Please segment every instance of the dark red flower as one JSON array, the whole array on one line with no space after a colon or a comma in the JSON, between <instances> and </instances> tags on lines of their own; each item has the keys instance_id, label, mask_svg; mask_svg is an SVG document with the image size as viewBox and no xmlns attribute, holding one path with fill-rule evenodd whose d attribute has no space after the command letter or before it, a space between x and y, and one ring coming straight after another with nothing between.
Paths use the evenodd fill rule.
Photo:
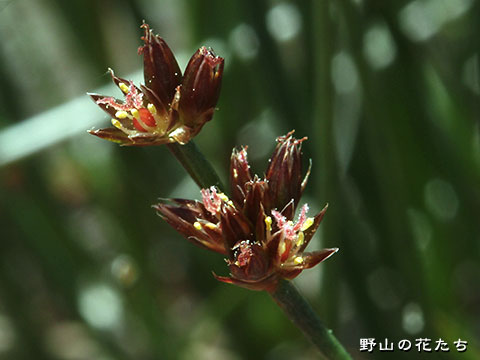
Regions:
<instances>
[{"instance_id":1,"label":"dark red flower","mask_svg":"<svg viewBox=\"0 0 480 360\"><path fill-rule=\"evenodd\" d=\"M311 252L303 252L317 229L326 211L327 206L314 217L307 217L308 205L302 206L295 222L294 215L305 186L310 169L305 177L302 176L301 155L301 144L306 139L294 139L293 131L285 136L277 138L277 145L271 158L265 177L252 176L248 162L246 147L239 150L233 149L231 161L231 199L214 187L201 190L202 201L173 199L171 203L160 203L155 206L161 216L178 231L195 244L226 255L231 277L215 276L218 280L251 289L273 291L281 278L292 279L305 269L310 268L334 254L338 249L334 248Z\"/></svg>"},{"instance_id":2,"label":"dark red flower","mask_svg":"<svg viewBox=\"0 0 480 360\"><path fill-rule=\"evenodd\" d=\"M175 142L185 144L199 132L205 123L212 118L219 95L223 71L224 59L215 55L213 50L202 47L192 56L183 76L171 50L161 37L154 35L147 24L142 24L145 32L142 38L145 44L139 48L139 54L143 54L145 85L137 87L130 81L115 76L113 70L109 70L114 82L125 95L125 99L121 101L114 98L95 94L89 94L94 101L112 117L111 123L113 127L89 131L93 135L125 145L137 146L148 145L156 145Z\"/></svg>"}]
</instances>

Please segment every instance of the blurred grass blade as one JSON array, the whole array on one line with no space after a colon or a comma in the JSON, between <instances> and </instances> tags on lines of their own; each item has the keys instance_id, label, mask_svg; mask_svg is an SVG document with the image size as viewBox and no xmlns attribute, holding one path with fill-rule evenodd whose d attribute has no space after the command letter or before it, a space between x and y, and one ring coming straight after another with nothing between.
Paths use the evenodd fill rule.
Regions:
<instances>
[{"instance_id":1,"label":"blurred grass blade","mask_svg":"<svg viewBox=\"0 0 480 360\"><path fill-rule=\"evenodd\" d=\"M58 143L78 134L83 133L94 126L98 126L104 121L102 113L87 95L82 95L54 108L25 120L0 131L0 166L4 166ZM101 94L114 95L118 92L113 84L99 88L93 91ZM141 71L127 76L128 79L140 79L142 76Z\"/></svg>"}]
</instances>

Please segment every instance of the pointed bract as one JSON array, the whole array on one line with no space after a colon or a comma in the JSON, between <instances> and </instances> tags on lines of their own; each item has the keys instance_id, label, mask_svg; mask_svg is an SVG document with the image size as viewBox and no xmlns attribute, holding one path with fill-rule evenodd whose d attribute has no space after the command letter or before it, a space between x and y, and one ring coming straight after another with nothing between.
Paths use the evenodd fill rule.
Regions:
<instances>
[{"instance_id":1,"label":"pointed bract","mask_svg":"<svg viewBox=\"0 0 480 360\"><path fill-rule=\"evenodd\" d=\"M172 52L164 40L159 35L154 35L148 24L145 23L141 26L144 30L144 35L142 38L145 44L138 49L139 54L143 54L144 66L144 75L145 85L154 92L162 104L163 111L167 113L173 99L177 87L181 84L182 78L182 74L177 62Z\"/></svg>"},{"instance_id":2,"label":"pointed bract","mask_svg":"<svg viewBox=\"0 0 480 360\"><path fill-rule=\"evenodd\" d=\"M233 149L231 157L230 174L230 178L232 199L237 206L243 207L243 203L245 199L245 184L252 180L252 176L250 171L250 167L247 158L247 147L243 147L239 152L237 149Z\"/></svg>"},{"instance_id":3,"label":"pointed bract","mask_svg":"<svg viewBox=\"0 0 480 360\"><path fill-rule=\"evenodd\" d=\"M221 230L215 222L211 222L212 218L208 216L202 204L197 202L193 202L183 205L177 203L177 205L172 205L161 203L154 206L163 219L184 236L195 244L208 249L222 254L226 254Z\"/></svg>"},{"instance_id":4,"label":"pointed bract","mask_svg":"<svg viewBox=\"0 0 480 360\"><path fill-rule=\"evenodd\" d=\"M191 58L186 68L180 91L178 106L178 110L185 125L191 128L194 132L198 132L205 122L211 120L219 97L224 64L224 59L215 55L212 49L201 47Z\"/></svg>"},{"instance_id":5,"label":"pointed bract","mask_svg":"<svg viewBox=\"0 0 480 360\"><path fill-rule=\"evenodd\" d=\"M271 158L269 166L266 172L266 178L269 182L270 188L270 196L272 200L271 208L283 209L292 199L294 202L294 210L298 205L299 200L302 193L302 180L301 143L307 138L298 139L294 139L293 131L284 136L277 138L277 145Z\"/></svg>"}]
</instances>

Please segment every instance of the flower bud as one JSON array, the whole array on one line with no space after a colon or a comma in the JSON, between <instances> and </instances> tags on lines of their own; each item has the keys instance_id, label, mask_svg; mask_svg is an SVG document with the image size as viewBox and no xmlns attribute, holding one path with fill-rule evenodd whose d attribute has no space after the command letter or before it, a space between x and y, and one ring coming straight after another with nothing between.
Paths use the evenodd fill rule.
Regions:
<instances>
[{"instance_id":1,"label":"flower bud","mask_svg":"<svg viewBox=\"0 0 480 360\"><path fill-rule=\"evenodd\" d=\"M213 50L202 47L192 56L187 66L181 86L179 89L180 96L179 97L178 109L181 119L185 125L193 129L194 134L198 132L204 124L212 118L219 96L224 65L224 59L215 55Z\"/></svg>"},{"instance_id":2,"label":"flower bud","mask_svg":"<svg viewBox=\"0 0 480 360\"><path fill-rule=\"evenodd\" d=\"M294 139L293 131L284 136L277 138L277 145L271 158L269 166L266 172L266 178L269 183L270 195L271 203L267 210L276 209L281 210L293 200L293 213L297 206L303 190L301 151L301 143L307 138L298 139Z\"/></svg>"},{"instance_id":3,"label":"flower bud","mask_svg":"<svg viewBox=\"0 0 480 360\"><path fill-rule=\"evenodd\" d=\"M144 23L141 27L145 30L142 40L146 43L138 49L139 54L143 54L144 66L144 74L145 86L149 88L157 97L162 106L158 110L167 113L176 91L177 86L181 84L182 75L177 62L171 50L164 40L159 35L154 35L150 29L148 24Z\"/></svg>"}]
</instances>

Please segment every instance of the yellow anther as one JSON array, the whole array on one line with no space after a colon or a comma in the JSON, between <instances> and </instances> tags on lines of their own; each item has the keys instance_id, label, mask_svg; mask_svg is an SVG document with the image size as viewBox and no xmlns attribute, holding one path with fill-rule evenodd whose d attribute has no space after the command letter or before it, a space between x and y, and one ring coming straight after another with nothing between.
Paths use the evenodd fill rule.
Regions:
<instances>
[{"instance_id":1,"label":"yellow anther","mask_svg":"<svg viewBox=\"0 0 480 360\"><path fill-rule=\"evenodd\" d=\"M302 231L304 231L311 227L314 223L314 218L312 217L308 218L307 218L301 228Z\"/></svg>"},{"instance_id":2,"label":"yellow anther","mask_svg":"<svg viewBox=\"0 0 480 360\"><path fill-rule=\"evenodd\" d=\"M304 234L301 230L298 234L296 245L299 246L303 245L304 241Z\"/></svg>"},{"instance_id":3,"label":"yellow anther","mask_svg":"<svg viewBox=\"0 0 480 360\"><path fill-rule=\"evenodd\" d=\"M140 120L140 115L138 110L137 109L133 109L130 111L131 113L134 117L134 118L138 120L139 118Z\"/></svg>"},{"instance_id":4,"label":"yellow anther","mask_svg":"<svg viewBox=\"0 0 480 360\"><path fill-rule=\"evenodd\" d=\"M119 85L118 85L121 90L126 94L129 92L129 88L126 84L122 82L123 83L119 83Z\"/></svg>"},{"instance_id":5,"label":"yellow anther","mask_svg":"<svg viewBox=\"0 0 480 360\"><path fill-rule=\"evenodd\" d=\"M198 222L194 222L193 227L194 225L194 228L198 230L202 230L202 225Z\"/></svg>"},{"instance_id":6,"label":"yellow anther","mask_svg":"<svg viewBox=\"0 0 480 360\"><path fill-rule=\"evenodd\" d=\"M220 198L222 200L226 202L230 201L229 200L227 196L223 193L219 193L218 195Z\"/></svg>"},{"instance_id":7,"label":"yellow anther","mask_svg":"<svg viewBox=\"0 0 480 360\"><path fill-rule=\"evenodd\" d=\"M215 230L219 227L215 224L210 222L208 223L206 223L205 226L206 227L212 230Z\"/></svg>"},{"instance_id":8,"label":"yellow anther","mask_svg":"<svg viewBox=\"0 0 480 360\"><path fill-rule=\"evenodd\" d=\"M290 228L291 227L294 225L293 221L289 220L288 222L287 220L287 224Z\"/></svg>"},{"instance_id":9,"label":"yellow anther","mask_svg":"<svg viewBox=\"0 0 480 360\"><path fill-rule=\"evenodd\" d=\"M271 224L272 226L272 218L270 216L266 216L264 221L265 221L267 231L271 231L272 229Z\"/></svg>"},{"instance_id":10,"label":"yellow anther","mask_svg":"<svg viewBox=\"0 0 480 360\"><path fill-rule=\"evenodd\" d=\"M234 168L233 171L233 176L235 179L238 178L238 173L237 169Z\"/></svg>"},{"instance_id":11,"label":"yellow anther","mask_svg":"<svg viewBox=\"0 0 480 360\"><path fill-rule=\"evenodd\" d=\"M294 263L297 265L298 265L302 264L304 260L303 257L299 256L298 256L294 259Z\"/></svg>"},{"instance_id":12,"label":"yellow anther","mask_svg":"<svg viewBox=\"0 0 480 360\"><path fill-rule=\"evenodd\" d=\"M115 113L115 117L119 119L124 119L128 117L129 116L127 112L125 111L118 111Z\"/></svg>"},{"instance_id":13,"label":"yellow anther","mask_svg":"<svg viewBox=\"0 0 480 360\"><path fill-rule=\"evenodd\" d=\"M121 130L122 129L122 125L121 125L120 121L119 121L116 119L111 119L111 122L113 126Z\"/></svg>"},{"instance_id":14,"label":"yellow anther","mask_svg":"<svg viewBox=\"0 0 480 360\"><path fill-rule=\"evenodd\" d=\"M156 108L153 104L149 103L147 106L147 108L153 116L154 115L157 113L157 109Z\"/></svg>"},{"instance_id":15,"label":"yellow anther","mask_svg":"<svg viewBox=\"0 0 480 360\"><path fill-rule=\"evenodd\" d=\"M283 255L286 250L286 246L285 241L281 241L278 248L278 253L280 256Z\"/></svg>"}]
</instances>

